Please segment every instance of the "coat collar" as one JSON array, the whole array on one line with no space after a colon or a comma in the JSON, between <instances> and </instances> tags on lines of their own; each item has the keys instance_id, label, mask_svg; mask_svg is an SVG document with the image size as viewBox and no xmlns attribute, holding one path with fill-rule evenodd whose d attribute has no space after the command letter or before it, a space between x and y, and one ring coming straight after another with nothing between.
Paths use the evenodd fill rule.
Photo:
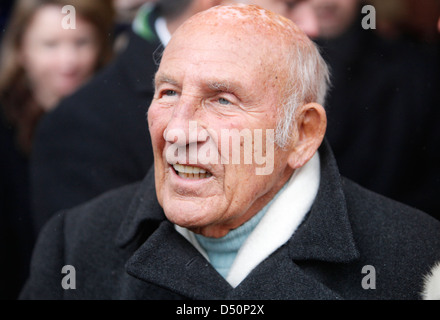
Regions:
<instances>
[{"instance_id":1,"label":"coat collar","mask_svg":"<svg viewBox=\"0 0 440 320\"><path fill-rule=\"evenodd\" d=\"M164 220L150 237L129 259L126 264L126 272L136 278L163 288L189 299L205 300L224 299L230 300L241 299L285 299L323 299L328 300L341 299L340 295L303 271L299 266L293 263L286 246L281 247L272 255L271 259L267 259L254 269L237 287L233 288L191 244L177 232L169 221ZM270 280L266 277L270 274Z\"/></svg>"},{"instance_id":2,"label":"coat collar","mask_svg":"<svg viewBox=\"0 0 440 320\"><path fill-rule=\"evenodd\" d=\"M193 246L175 230L174 225L165 219L154 232L129 259L126 264L126 271L134 277L167 289L171 291L192 299L213 299L214 297L223 298L232 288L223 278L199 252L194 246Z\"/></svg>"},{"instance_id":3,"label":"coat collar","mask_svg":"<svg viewBox=\"0 0 440 320\"><path fill-rule=\"evenodd\" d=\"M310 211L291 239L289 245L292 258L296 260L318 260L332 262L348 262L357 259L359 255L353 236L345 196L342 186L342 182L333 153L326 139L319 149L321 160L321 176L320 185L316 199Z\"/></svg>"},{"instance_id":4,"label":"coat collar","mask_svg":"<svg viewBox=\"0 0 440 320\"><path fill-rule=\"evenodd\" d=\"M256 292L251 287L253 277L272 268L279 271L279 265L284 263L283 272L279 279L280 283L267 284L267 290L278 290L278 294L285 298L305 297L309 292L312 299L312 292L319 292L325 298L340 298L338 295L301 271L294 261L312 260L339 263L345 263L358 259L359 254L353 237L341 180L334 157L326 140L320 148L321 172L321 181L318 193L312 208L287 244L276 251L271 257L276 259L267 259L254 269L242 283L234 289L224 280L195 248L175 230L173 225L167 220L156 198L153 169L151 169L139 187L123 220L116 238L117 244L123 247L127 245L139 236L147 240L140 245L127 263L127 272L136 277L161 286L188 297L199 299L246 297L246 292ZM292 269L297 281L303 283L292 292L290 287L283 290L281 284L288 269ZM148 225L157 226L146 235L142 236ZM195 290L196 284L198 288L204 287L201 291Z\"/></svg>"},{"instance_id":5,"label":"coat collar","mask_svg":"<svg viewBox=\"0 0 440 320\"><path fill-rule=\"evenodd\" d=\"M151 167L146 176L137 189L129 206L126 214L125 214L115 239L116 244L121 247L124 247L134 240L139 233L144 232L142 227L147 221L155 225L167 219L166 218L162 209L157 200L154 179L154 167Z\"/></svg>"}]
</instances>

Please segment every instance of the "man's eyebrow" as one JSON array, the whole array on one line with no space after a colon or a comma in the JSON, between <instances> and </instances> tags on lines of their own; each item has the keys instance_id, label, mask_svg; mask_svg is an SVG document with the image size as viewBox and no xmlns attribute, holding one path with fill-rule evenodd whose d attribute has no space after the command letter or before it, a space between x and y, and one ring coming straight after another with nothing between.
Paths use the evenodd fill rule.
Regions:
<instances>
[{"instance_id":1,"label":"man's eyebrow","mask_svg":"<svg viewBox=\"0 0 440 320\"><path fill-rule=\"evenodd\" d=\"M154 83L156 85L158 85L160 83L168 83L172 85L176 85L177 87L178 82L171 77L164 74L158 74L155 76Z\"/></svg>"},{"instance_id":2,"label":"man's eyebrow","mask_svg":"<svg viewBox=\"0 0 440 320\"><path fill-rule=\"evenodd\" d=\"M217 91L221 91L235 93L235 92L240 90L241 86L238 84L234 82L227 80L226 81L220 80L213 80L207 82L207 86L210 90Z\"/></svg>"},{"instance_id":3,"label":"man's eyebrow","mask_svg":"<svg viewBox=\"0 0 440 320\"><path fill-rule=\"evenodd\" d=\"M240 90L241 90L242 86L239 84L233 81L225 80L208 80L210 81L206 81L206 87L211 90L214 91L219 91L226 92L235 93ZM167 83L172 85L177 86L179 85L178 81L177 81L171 77L165 74L157 74L155 77L154 81L154 85L156 86L162 83Z\"/></svg>"}]
</instances>

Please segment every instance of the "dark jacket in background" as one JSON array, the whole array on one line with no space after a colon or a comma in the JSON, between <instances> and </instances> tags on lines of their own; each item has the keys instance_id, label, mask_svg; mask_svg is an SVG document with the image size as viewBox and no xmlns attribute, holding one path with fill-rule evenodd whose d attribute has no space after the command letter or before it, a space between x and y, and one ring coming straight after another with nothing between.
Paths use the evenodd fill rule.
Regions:
<instances>
[{"instance_id":1,"label":"dark jacket in background","mask_svg":"<svg viewBox=\"0 0 440 320\"><path fill-rule=\"evenodd\" d=\"M148 41L130 32L128 47L117 57L113 63L72 96L64 100L55 110L44 117L37 131L31 167L32 200L37 231L56 211L82 203L108 190L127 184L142 180L153 161L150 138L146 118L146 113L154 93L153 82L157 66L153 56L161 45L158 39Z\"/></svg>"},{"instance_id":2,"label":"dark jacket in background","mask_svg":"<svg viewBox=\"0 0 440 320\"><path fill-rule=\"evenodd\" d=\"M2 0L2 1L0 5L0 40L1 40L3 36L6 29L14 3L14 0Z\"/></svg>"},{"instance_id":3,"label":"dark jacket in background","mask_svg":"<svg viewBox=\"0 0 440 320\"><path fill-rule=\"evenodd\" d=\"M28 275L30 259L35 238L33 232L31 221L31 215L29 199L28 157L20 149L17 144L15 131L5 120L0 111L0 300L7 299L16 299Z\"/></svg>"},{"instance_id":4,"label":"dark jacket in background","mask_svg":"<svg viewBox=\"0 0 440 320\"><path fill-rule=\"evenodd\" d=\"M112 191L76 208L56 214L41 232L33 258L30 277L21 294L21 299L420 299L424 276L440 258L440 222L421 212L368 191L348 180L341 179L328 143L320 147L321 181L317 197L310 211L289 241L262 262L234 290L184 237L180 235L166 218L156 199L154 183L154 173L152 168L143 182ZM65 264L75 267L76 289L64 290L60 284L64 275L60 272ZM367 274L363 270L364 266L372 266L375 270L375 290L362 287L362 281Z\"/></svg>"},{"instance_id":5,"label":"dark jacket in background","mask_svg":"<svg viewBox=\"0 0 440 320\"><path fill-rule=\"evenodd\" d=\"M33 232L30 222L31 217L29 199L29 184L28 171L29 158L18 147L16 142L15 131L6 121L2 111L0 111L0 276L0 300L7 299L16 299L22 286L28 275L29 264L34 238ZM3 0L0 5L0 40L2 40L14 1L10 0Z\"/></svg>"},{"instance_id":6,"label":"dark jacket in background","mask_svg":"<svg viewBox=\"0 0 440 320\"><path fill-rule=\"evenodd\" d=\"M334 151L341 174L369 189L422 210L440 219L440 203L438 199L440 192L440 81L439 59L433 55L429 55L410 42L392 42L379 38L374 30L363 30L359 21L346 33L335 40L317 40L324 57L331 67L331 80L332 86L326 104L328 119L327 137Z\"/></svg>"}]
</instances>

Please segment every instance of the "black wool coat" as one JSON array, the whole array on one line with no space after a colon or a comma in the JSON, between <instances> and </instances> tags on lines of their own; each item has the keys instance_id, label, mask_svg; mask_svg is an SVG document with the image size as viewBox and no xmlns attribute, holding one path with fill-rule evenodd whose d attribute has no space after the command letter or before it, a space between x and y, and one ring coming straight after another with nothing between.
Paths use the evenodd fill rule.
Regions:
<instances>
[{"instance_id":1,"label":"black wool coat","mask_svg":"<svg viewBox=\"0 0 440 320\"><path fill-rule=\"evenodd\" d=\"M31 192L33 212L37 232L54 212L72 207L91 199L106 191L142 180L153 162L152 149L146 118L146 113L154 94L153 79L158 66L154 59L160 56L162 46L158 38L148 41L130 32L128 47L114 59L116 60L76 93L63 101L55 110L44 117L37 131L31 163Z\"/></svg>"},{"instance_id":2,"label":"black wool coat","mask_svg":"<svg viewBox=\"0 0 440 320\"><path fill-rule=\"evenodd\" d=\"M21 294L21 299L419 299L423 284L423 277L440 257L440 223L429 215L371 192L340 176L330 148L325 142L320 148L321 170L321 182L317 196L311 209L290 240L258 265L236 288L232 288L201 254L182 236L166 218L156 199L153 169L149 172L143 182L112 191L74 209L56 214L45 227L40 235L33 258L30 277ZM61 271L66 264L75 267L76 289L64 290L61 284L63 275ZM374 268L375 288L370 287L373 283L371 268Z\"/></svg>"}]
</instances>

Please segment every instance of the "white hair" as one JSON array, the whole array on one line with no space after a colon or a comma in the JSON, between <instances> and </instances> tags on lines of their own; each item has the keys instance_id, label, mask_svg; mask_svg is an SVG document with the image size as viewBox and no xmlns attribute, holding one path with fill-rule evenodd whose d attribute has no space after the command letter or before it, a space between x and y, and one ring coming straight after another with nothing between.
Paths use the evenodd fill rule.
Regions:
<instances>
[{"instance_id":1,"label":"white hair","mask_svg":"<svg viewBox=\"0 0 440 320\"><path fill-rule=\"evenodd\" d=\"M277 126L275 133L275 142L281 149L287 146L294 134L295 114L299 106L313 102L324 105L326 93L327 93L330 81L329 80L330 76L328 67L321 55L316 45L312 41L302 42L300 43L294 43L289 51L287 58L288 68L288 78L286 85L285 97L282 106L279 110Z\"/></svg>"}]
</instances>

